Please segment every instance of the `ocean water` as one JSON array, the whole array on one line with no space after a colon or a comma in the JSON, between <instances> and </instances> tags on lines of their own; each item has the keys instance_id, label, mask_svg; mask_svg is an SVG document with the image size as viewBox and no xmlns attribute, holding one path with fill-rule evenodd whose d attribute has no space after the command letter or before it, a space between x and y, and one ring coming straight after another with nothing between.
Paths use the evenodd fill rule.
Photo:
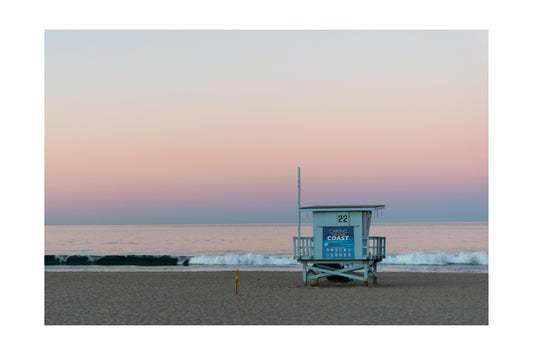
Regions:
<instances>
[{"instance_id":1,"label":"ocean water","mask_svg":"<svg viewBox=\"0 0 533 355\"><path fill-rule=\"evenodd\" d=\"M297 224L206 224L202 225L123 225L45 226L45 271L176 271L267 270L302 271L301 265L293 259L293 244L292 237L297 235ZM378 271L427 272L488 272L488 222L404 223L373 223L369 235L387 237L386 248L386 257L378 266ZM312 236L312 225L305 222L302 226L302 236Z\"/></svg>"}]
</instances>

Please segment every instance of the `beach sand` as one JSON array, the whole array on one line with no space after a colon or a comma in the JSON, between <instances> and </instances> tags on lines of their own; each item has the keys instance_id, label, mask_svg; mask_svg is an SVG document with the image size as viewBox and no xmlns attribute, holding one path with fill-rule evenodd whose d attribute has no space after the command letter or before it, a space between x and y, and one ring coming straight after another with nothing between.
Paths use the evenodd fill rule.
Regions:
<instances>
[{"instance_id":1,"label":"beach sand","mask_svg":"<svg viewBox=\"0 0 533 355\"><path fill-rule=\"evenodd\" d=\"M239 294L235 296L234 273L230 271L210 272L45 272L45 325L281 325L488 325L488 274L430 273L379 273L379 284L364 287L361 281L351 281L346 283L321 280L318 286L303 286L300 272L254 272L239 271Z\"/></svg>"}]
</instances>

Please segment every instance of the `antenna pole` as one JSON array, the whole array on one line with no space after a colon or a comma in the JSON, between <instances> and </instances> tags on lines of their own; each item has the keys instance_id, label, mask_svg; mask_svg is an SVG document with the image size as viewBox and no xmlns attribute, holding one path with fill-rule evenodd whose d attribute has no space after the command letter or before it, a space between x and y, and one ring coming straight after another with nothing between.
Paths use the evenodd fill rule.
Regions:
<instances>
[{"instance_id":1,"label":"antenna pole","mask_svg":"<svg viewBox=\"0 0 533 355\"><path fill-rule=\"evenodd\" d=\"M298 237L300 240L301 234L301 210L300 212L301 204L301 194L300 175L300 167L298 167Z\"/></svg>"}]
</instances>

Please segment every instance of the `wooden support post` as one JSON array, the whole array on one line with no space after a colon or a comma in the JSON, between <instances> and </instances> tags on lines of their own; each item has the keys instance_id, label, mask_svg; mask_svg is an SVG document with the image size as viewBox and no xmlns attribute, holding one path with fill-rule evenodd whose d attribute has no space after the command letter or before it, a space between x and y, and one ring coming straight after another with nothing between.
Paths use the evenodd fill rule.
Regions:
<instances>
[{"instance_id":1,"label":"wooden support post","mask_svg":"<svg viewBox=\"0 0 533 355\"><path fill-rule=\"evenodd\" d=\"M235 270L235 293L237 296L239 289L239 270Z\"/></svg>"},{"instance_id":2,"label":"wooden support post","mask_svg":"<svg viewBox=\"0 0 533 355\"><path fill-rule=\"evenodd\" d=\"M368 267L368 262L365 262L364 265L364 273L363 282L364 286L368 286L368 271L369 265Z\"/></svg>"},{"instance_id":3,"label":"wooden support post","mask_svg":"<svg viewBox=\"0 0 533 355\"><path fill-rule=\"evenodd\" d=\"M303 265L303 285L306 286L307 286L307 262L304 262Z\"/></svg>"}]
</instances>

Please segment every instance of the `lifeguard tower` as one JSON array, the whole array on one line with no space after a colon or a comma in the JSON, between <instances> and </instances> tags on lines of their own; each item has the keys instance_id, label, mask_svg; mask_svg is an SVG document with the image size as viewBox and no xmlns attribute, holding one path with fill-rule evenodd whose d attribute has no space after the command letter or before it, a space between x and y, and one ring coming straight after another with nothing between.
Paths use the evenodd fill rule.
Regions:
<instances>
[{"instance_id":1,"label":"lifeguard tower","mask_svg":"<svg viewBox=\"0 0 533 355\"><path fill-rule=\"evenodd\" d=\"M303 264L303 281L306 286L309 280L316 279L318 284L318 279L323 277L332 278L338 277L361 280L367 287L369 272L371 275L374 283L377 283L377 263L385 258L386 237L369 236L372 213L383 209L386 205L353 205L331 206L318 206L300 207L300 169L298 169L298 237L293 237L294 259ZM301 236L301 213L306 211L312 212L313 220L313 236Z\"/></svg>"}]
</instances>

